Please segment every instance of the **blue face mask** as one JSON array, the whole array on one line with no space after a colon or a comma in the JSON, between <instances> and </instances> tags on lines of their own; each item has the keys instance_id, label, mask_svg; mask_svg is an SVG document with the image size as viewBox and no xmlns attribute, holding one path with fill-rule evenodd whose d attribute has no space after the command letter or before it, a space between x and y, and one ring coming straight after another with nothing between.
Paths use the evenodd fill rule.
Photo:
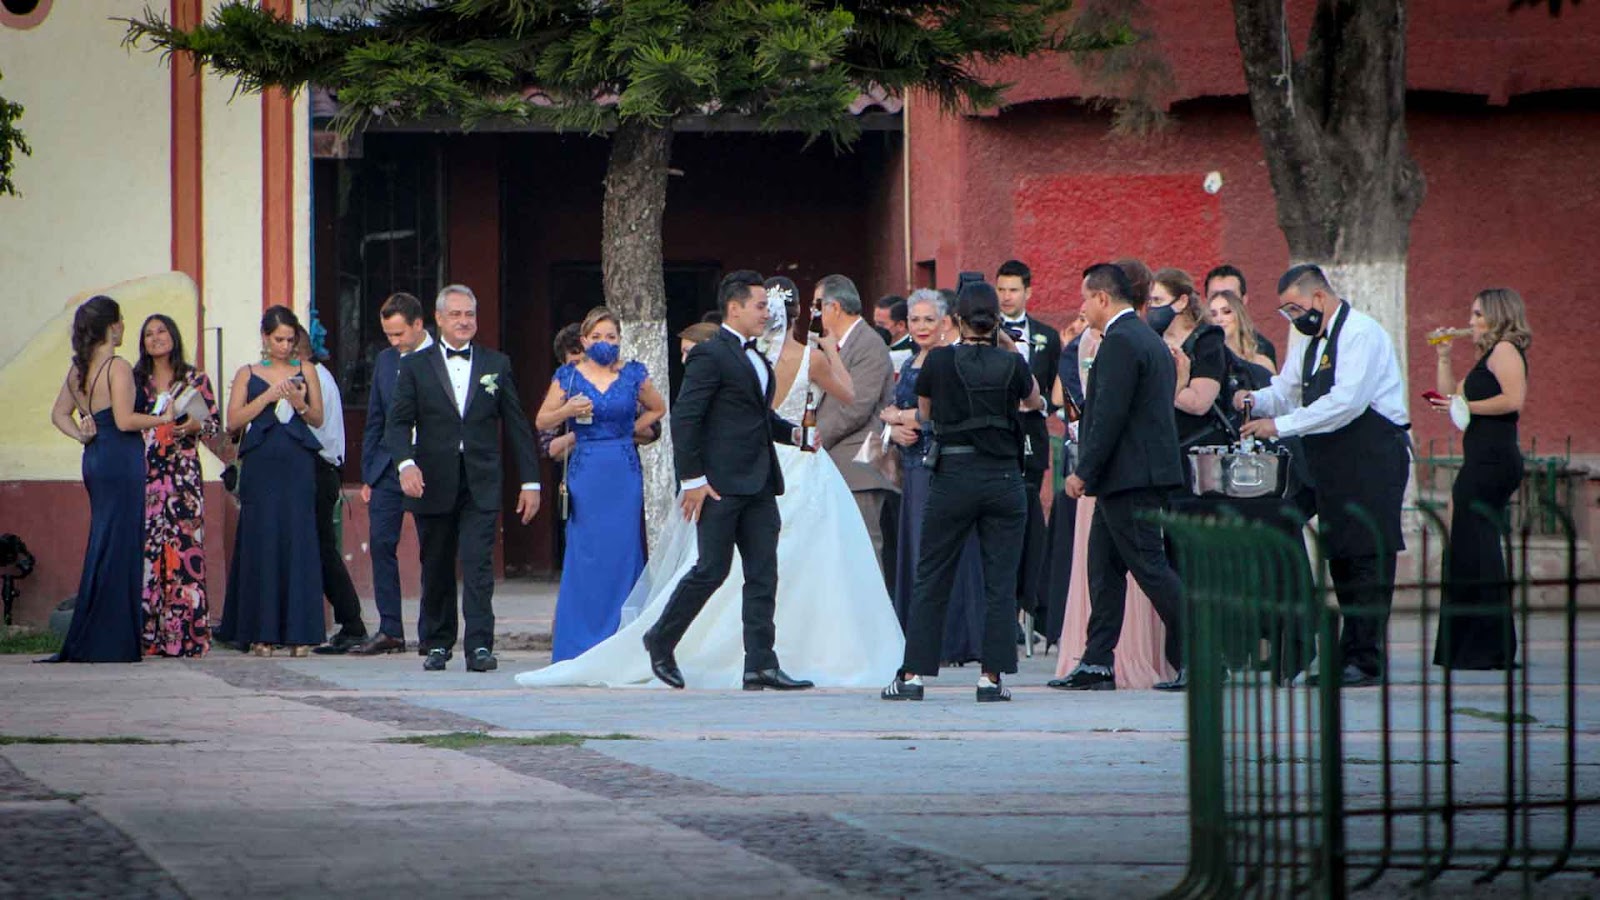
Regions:
<instances>
[{"instance_id":1,"label":"blue face mask","mask_svg":"<svg viewBox=\"0 0 1600 900\"><path fill-rule=\"evenodd\" d=\"M587 347L585 352L589 359L599 365L607 367L615 364L620 354L620 346L606 341L597 341Z\"/></svg>"}]
</instances>

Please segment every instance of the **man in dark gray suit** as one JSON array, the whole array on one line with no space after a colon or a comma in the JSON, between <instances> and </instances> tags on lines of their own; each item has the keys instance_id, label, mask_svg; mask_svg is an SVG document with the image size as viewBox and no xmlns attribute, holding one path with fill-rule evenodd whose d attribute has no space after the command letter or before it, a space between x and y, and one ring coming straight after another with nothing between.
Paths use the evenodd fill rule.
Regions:
<instances>
[{"instance_id":1,"label":"man in dark gray suit","mask_svg":"<svg viewBox=\"0 0 1600 900\"><path fill-rule=\"evenodd\" d=\"M813 316L820 316L825 335L837 341L840 358L851 378L855 402L847 406L824 392L817 408L819 438L852 491L867 528L876 558L883 564L884 535L881 521L886 494L897 489L874 467L853 462L865 439L878 439L882 427L877 414L892 403L894 378L887 345L872 327L862 319L862 304L859 292L850 278L836 274L823 277L814 290Z\"/></svg>"},{"instance_id":2,"label":"man in dark gray suit","mask_svg":"<svg viewBox=\"0 0 1600 900\"><path fill-rule=\"evenodd\" d=\"M1114 690L1113 655L1123 623L1127 576L1131 571L1166 627L1165 656L1179 674L1176 680L1155 685L1159 690L1183 690L1188 682L1181 655L1181 583L1166 554L1161 526L1146 517L1164 508L1167 495L1183 483L1172 399L1176 378L1175 366L1166 344L1135 312L1136 300L1128 277L1117 265L1102 263L1086 269L1081 292L1088 324L1105 335L1096 356L1079 430L1080 446L1076 471L1066 479L1066 493L1074 499L1088 494L1096 498L1087 550L1091 608L1087 644L1081 662L1067 677L1050 682L1050 686L1068 690Z\"/></svg>"}]
</instances>

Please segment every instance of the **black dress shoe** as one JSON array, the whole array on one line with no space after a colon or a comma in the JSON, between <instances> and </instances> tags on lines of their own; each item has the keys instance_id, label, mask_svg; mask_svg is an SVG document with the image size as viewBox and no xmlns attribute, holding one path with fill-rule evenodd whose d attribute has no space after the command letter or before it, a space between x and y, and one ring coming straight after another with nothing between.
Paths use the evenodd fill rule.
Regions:
<instances>
[{"instance_id":1,"label":"black dress shoe","mask_svg":"<svg viewBox=\"0 0 1600 900\"><path fill-rule=\"evenodd\" d=\"M685 689L685 683L682 673L679 669L671 652L658 649L655 639L655 635L653 631L647 631L643 638L643 645L649 655L652 673L662 682L675 689Z\"/></svg>"},{"instance_id":2,"label":"black dress shoe","mask_svg":"<svg viewBox=\"0 0 1600 900\"><path fill-rule=\"evenodd\" d=\"M357 646L350 648L349 652L353 655L376 655L403 652L406 646L404 639L380 632L371 636Z\"/></svg>"},{"instance_id":3,"label":"black dress shoe","mask_svg":"<svg viewBox=\"0 0 1600 900\"><path fill-rule=\"evenodd\" d=\"M497 658L488 648L478 648L466 661L467 670L473 672L487 672L496 670L498 666Z\"/></svg>"},{"instance_id":4,"label":"black dress shoe","mask_svg":"<svg viewBox=\"0 0 1600 900\"><path fill-rule=\"evenodd\" d=\"M1103 691L1116 689L1115 677L1107 667L1087 667L1079 665L1065 677L1048 681L1047 686L1054 689L1074 691Z\"/></svg>"},{"instance_id":5,"label":"black dress shoe","mask_svg":"<svg viewBox=\"0 0 1600 900\"><path fill-rule=\"evenodd\" d=\"M1180 670L1176 678L1170 681L1165 681L1156 683L1152 686L1154 690L1168 692L1181 692L1186 691L1188 684L1187 673L1187 669L1185 668Z\"/></svg>"},{"instance_id":6,"label":"black dress shoe","mask_svg":"<svg viewBox=\"0 0 1600 900\"><path fill-rule=\"evenodd\" d=\"M745 672L743 676L743 689L747 691L756 691L768 689L783 691L805 690L815 686L812 681L792 679L778 667L751 672Z\"/></svg>"},{"instance_id":7,"label":"black dress shoe","mask_svg":"<svg viewBox=\"0 0 1600 900\"><path fill-rule=\"evenodd\" d=\"M442 648L437 648L429 651L425 660L423 667L425 671L445 671L448 661L454 656L450 650Z\"/></svg>"},{"instance_id":8,"label":"black dress shoe","mask_svg":"<svg viewBox=\"0 0 1600 900\"><path fill-rule=\"evenodd\" d=\"M348 653L366 642L367 636L365 632L357 634L348 634L341 630L329 638L326 643L313 648L312 652L321 655L340 655Z\"/></svg>"}]
</instances>

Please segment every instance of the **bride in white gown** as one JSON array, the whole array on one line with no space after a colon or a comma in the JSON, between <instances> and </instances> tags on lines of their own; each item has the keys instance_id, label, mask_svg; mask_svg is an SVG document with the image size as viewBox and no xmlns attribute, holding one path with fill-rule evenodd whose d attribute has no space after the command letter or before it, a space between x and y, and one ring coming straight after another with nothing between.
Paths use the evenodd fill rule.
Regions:
<instances>
[{"instance_id":1,"label":"bride in white gown","mask_svg":"<svg viewBox=\"0 0 1600 900\"><path fill-rule=\"evenodd\" d=\"M774 620L776 654L793 677L814 681L818 687L875 687L892 677L902 662L904 639L856 502L829 455L776 445L786 489L777 501L783 525L778 542L778 587ZM641 636L656 622L679 580L693 567L698 554L695 527L675 514L663 532L660 545L624 605L621 630L576 658L515 676L522 686L657 686ZM736 556L726 581L708 600L674 652L690 688L740 689L744 670L742 607L743 567ZM794 319L786 307L794 301L794 286L786 279L770 279L768 292L775 325L768 330L769 356L776 363ZM804 411L813 354L823 352L806 343L793 382L776 409L784 418L799 424Z\"/></svg>"}]
</instances>

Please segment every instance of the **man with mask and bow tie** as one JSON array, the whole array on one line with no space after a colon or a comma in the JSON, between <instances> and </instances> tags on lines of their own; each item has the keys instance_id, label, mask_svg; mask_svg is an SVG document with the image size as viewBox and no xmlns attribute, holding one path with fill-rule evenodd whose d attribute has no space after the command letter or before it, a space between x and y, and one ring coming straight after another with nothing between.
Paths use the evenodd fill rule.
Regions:
<instances>
[{"instance_id":1,"label":"man with mask and bow tie","mask_svg":"<svg viewBox=\"0 0 1600 900\"><path fill-rule=\"evenodd\" d=\"M1012 259L1002 264L996 273L995 284L1001 311L1001 324L1026 362L1037 383L1047 389L1045 408L1023 412L1024 434L1023 472L1029 499L1029 514L1024 536L1022 568L1017 581L1019 609L1040 621L1046 616L1045 565L1047 531L1042 509L1041 492L1051 455L1047 418L1054 410L1048 399L1048 387L1055 384L1061 357L1062 345L1059 331L1026 313L1031 294L1031 271L1025 263Z\"/></svg>"},{"instance_id":2,"label":"man with mask and bow tie","mask_svg":"<svg viewBox=\"0 0 1600 900\"><path fill-rule=\"evenodd\" d=\"M1320 267L1303 263L1290 268L1279 281L1280 312L1294 324L1282 370L1265 389L1235 394L1235 407L1251 406L1258 417L1242 428L1245 436L1263 438L1300 436L1315 489L1315 505L1343 622L1337 669L1342 687L1379 684L1386 666L1385 635L1393 593L1397 554L1402 549L1401 512L1410 471L1410 426L1403 373L1391 337L1376 320L1337 296Z\"/></svg>"}]
</instances>

